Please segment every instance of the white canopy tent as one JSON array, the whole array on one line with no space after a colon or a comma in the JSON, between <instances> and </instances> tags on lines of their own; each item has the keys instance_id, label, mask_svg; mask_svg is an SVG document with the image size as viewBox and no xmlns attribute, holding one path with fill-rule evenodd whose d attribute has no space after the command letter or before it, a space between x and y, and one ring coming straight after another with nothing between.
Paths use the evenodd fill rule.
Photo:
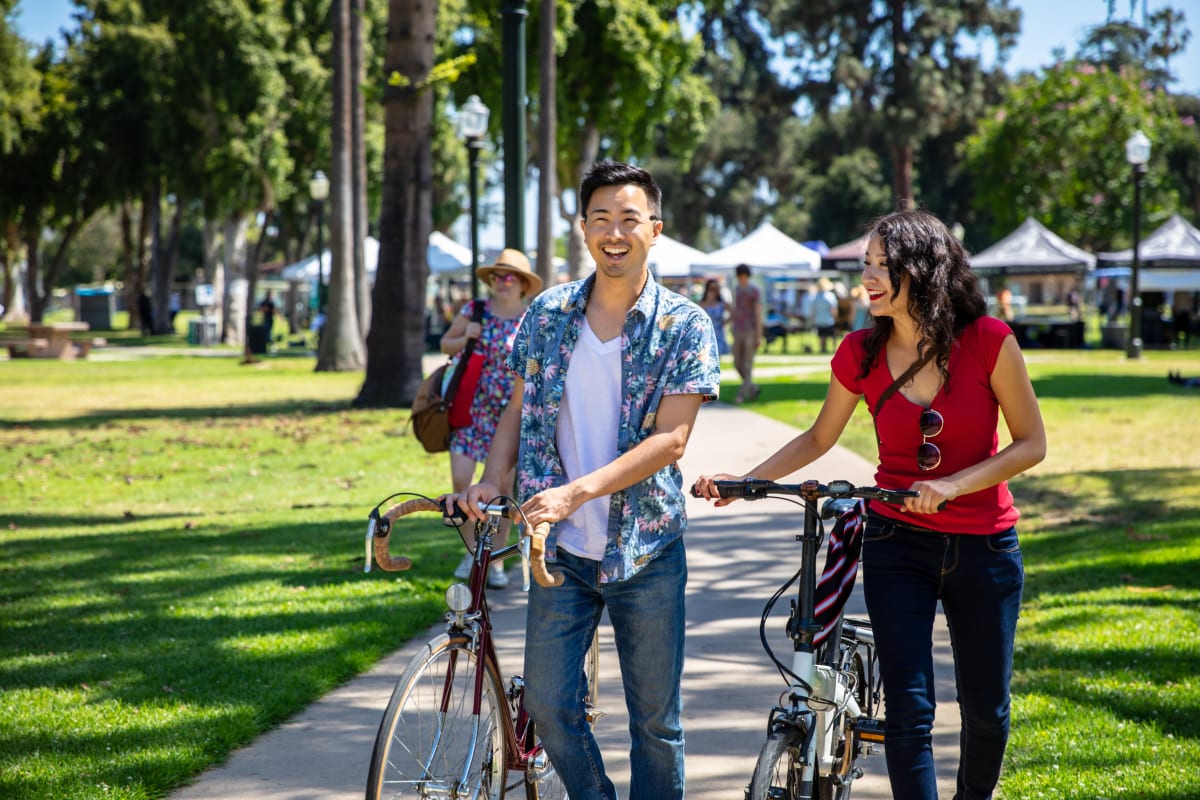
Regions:
<instances>
[{"instance_id":1,"label":"white canopy tent","mask_svg":"<svg viewBox=\"0 0 1200 800\"><path fill-rule=\"evenodd\" d=\"M315 254L283 268L281 275L286 281L307 283L317 281L318 260ZM378 263L379 241L373 237L368 236L364 241L364 264L369 277L373 277ZM322 253L321 268L324 279L328 282L331 268L331 252L327 249Z\"/></svg>"},{"instance_id":2,"label":"white canopy tent","mask_svg":"<svg viewBox=\"0 0 1200 800\"><path fill-rule=\"evenodd\" d=\"M1188 291L1200 291L1200 230L1190 224L1180 214L1175 214L1164 224L1140 242L1138 249L1139 259L1139 291ZM1099 253L1099 258L1104 267L1096 272L1098 277L1128 278L1132 259L1132 248L1120 251Z\"/></svg>"},{"instance_id":3,"label":"white canopy tent","mask_svg":"<svg viewBox=\"0 0 1200 800\"><path fill-rule=\"evenodd\" d=\"M819 253L794 240L769 223L764 224L738 242L710 253L694 264L693 273L730 273L740 264L746 264L757 272L772 276L803 277L816 278L819 272L822 257Z\"/></svg>"},{"instance_id":4,"label":"white canopy tent","mask_svg":"<svg viewBox=\"0 0 1200 800\"><path fill-rule=\"evenodd\" d=\"M459 273L467 274L471 265L472 256L470 248L460 244L439 231L435 231L430 234L427 252L427 261L430 271L436 275Z\"/></svg>"},{"instance_id":5,"label":"white canopy tent","mask_svg":"<svg viewBox=\"0 0 1200 800\"><path fill-rule=\"evenodd\" d=\"M1096 256L1062 239L1030 216L1011 233L991 246L969 257L971 269L984 274L1017 275L1068 273L1085 273L1095 267Z\"/></svg>"},{"instance_id":6,"label":"white canopy tent","mask_svg":"<svg viewBox=\"0 0 1200 800\"><path fill-rule=\"evenodd\" d=\"M680 242L664 234L660 234L656 244L650 249L647 261L652 272L658 279L667 278L685 278L691 275L693 265L707 256L703 251Z\"/></svg>"},{"instance_id":7,"label":"white canopy tent","mask_svg":"<svg viewBox=\"0 0 1200 800\"><path fill-rule=\"evenodd\" d=\"M430 235L427 250L427 260L431 273L436 276L468 272L471 261L470 249L459 244L442 233L435 231ZM286 281L309 283L317 281L317 257L315 254L283 268L281 275ZM368 235L364 241L364 261L368 277L373 280L378 262L380 242L375 238ZM328 281L331 265L330 250L325 250L322 256L322 270L324 278Z\"/></svg>"}]
</instances>

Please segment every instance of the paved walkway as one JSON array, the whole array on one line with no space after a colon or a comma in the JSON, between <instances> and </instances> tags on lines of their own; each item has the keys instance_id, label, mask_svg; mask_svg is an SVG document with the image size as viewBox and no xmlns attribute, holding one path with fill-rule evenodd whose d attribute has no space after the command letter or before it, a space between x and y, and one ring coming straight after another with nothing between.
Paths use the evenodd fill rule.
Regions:
<instances>
[{"instance_id":1,"label":"paved walkway","mask_svg":"<svg viewBox=\"0 0 1200 800\"><path fill-rule=\"evenodd\" d=\"M792 536L801 520L794 507L774 500L715 509L702 501L689 500L690 527L686 537L689 559L687 661L683 683L689 800L741 800L764 736L768 712L784 685L757 640L762 604L797 568L798 550ZM374 734L392 686L424 635L356 679L338 689L171 796L175 800L349 800L362 797ZM797 432L743 408L714 403L703 408L682 467L687 483L703 472L744 472ZM602 636L601 706L606 713L596 727L609 769L623 797L628 795L628 732L611 635ZM939 713L934 736L942 798L951 798L957 759L957 710L945 623L936 627ZM515 587L492 595L502 668L509 674L520 670L525 596ZM796 477L871 483L873 471L870 463L838 447ZM890 799L882 754L862 761L868 774L854 785L855 800ZM857 592L849 607L850 613L865 614ZM778 650L787 648L780 621L776 627Z\"/></svg>"}]
</instances>

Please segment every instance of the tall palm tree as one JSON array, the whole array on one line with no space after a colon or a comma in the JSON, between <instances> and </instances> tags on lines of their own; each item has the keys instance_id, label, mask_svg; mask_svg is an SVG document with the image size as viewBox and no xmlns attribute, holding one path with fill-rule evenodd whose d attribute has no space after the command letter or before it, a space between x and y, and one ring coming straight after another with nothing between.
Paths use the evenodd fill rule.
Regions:
<instances>
[{"instance_id":1,"label":"tall palm tree","mask_svg":"<svg viewBox=\"0 0 1200 800\"><path fill-rule=\"evenodd\" d=\"M365 380L354 405L362 407L401 407L411 404L422 378L421 357L424 350L425 293L427 277L426 250L432 227L432 183L433 89L426 83L435 60L434 45L438 3L425 0L390 0L385 65L390 78L384 95L385 143L380 221L380 255L372 296L372 323L367 339L368 360Z\"/></svg>"}]
</instances>

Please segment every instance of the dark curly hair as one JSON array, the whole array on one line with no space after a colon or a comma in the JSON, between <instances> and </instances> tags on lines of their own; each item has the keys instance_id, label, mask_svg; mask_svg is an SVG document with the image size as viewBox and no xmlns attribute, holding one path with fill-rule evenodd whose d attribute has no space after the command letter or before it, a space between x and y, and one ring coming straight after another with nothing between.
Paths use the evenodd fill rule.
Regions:
<instances>
[{"instance_id":1,"label":"dark curly hair","mask_svg":"<svg viewBox=\"0 0 1200 800\"><path fill-rule=\"evenodd\" d=\"M909 278L908 312L915 322L919 333L918 352L923 355L932 348L932 357L947 384L949 380L948 363L953 343L968 325L986 314L987 306L974 272L970 270L967 256L960 243L940 220L927 212L914 210L897 212L875 219L870 226L868 237L878 237L886 254L893 301L898 295L905 277ZM865 342L860 378L866 376L884 348L893 329L891 317L878 317Z\"/></svg>"}]
</instances>

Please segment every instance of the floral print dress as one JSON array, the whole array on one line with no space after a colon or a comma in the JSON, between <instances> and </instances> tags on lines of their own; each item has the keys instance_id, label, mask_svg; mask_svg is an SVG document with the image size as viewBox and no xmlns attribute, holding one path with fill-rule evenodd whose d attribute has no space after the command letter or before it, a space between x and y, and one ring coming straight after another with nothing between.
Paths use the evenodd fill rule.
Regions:
<instances>
[{"instance_id":1,"label":"floral print dress","mask_svg":"<svg viewBox=\"0 0 1200 800\"><path fill-rule=\"evenodd\" d=\"M485 461L498 425L499 418L513 391L515 376L506 365L522 317L503 318L492 315L490 301L485 301L481 335L474 351L483 355L483 363L478 384L471 406L472 426L452 430L450 438L450 451L469 456L478 463ZM472 304L468 303L461 312L466 318L471 316Z\"/></svg>"}]
</instances>

